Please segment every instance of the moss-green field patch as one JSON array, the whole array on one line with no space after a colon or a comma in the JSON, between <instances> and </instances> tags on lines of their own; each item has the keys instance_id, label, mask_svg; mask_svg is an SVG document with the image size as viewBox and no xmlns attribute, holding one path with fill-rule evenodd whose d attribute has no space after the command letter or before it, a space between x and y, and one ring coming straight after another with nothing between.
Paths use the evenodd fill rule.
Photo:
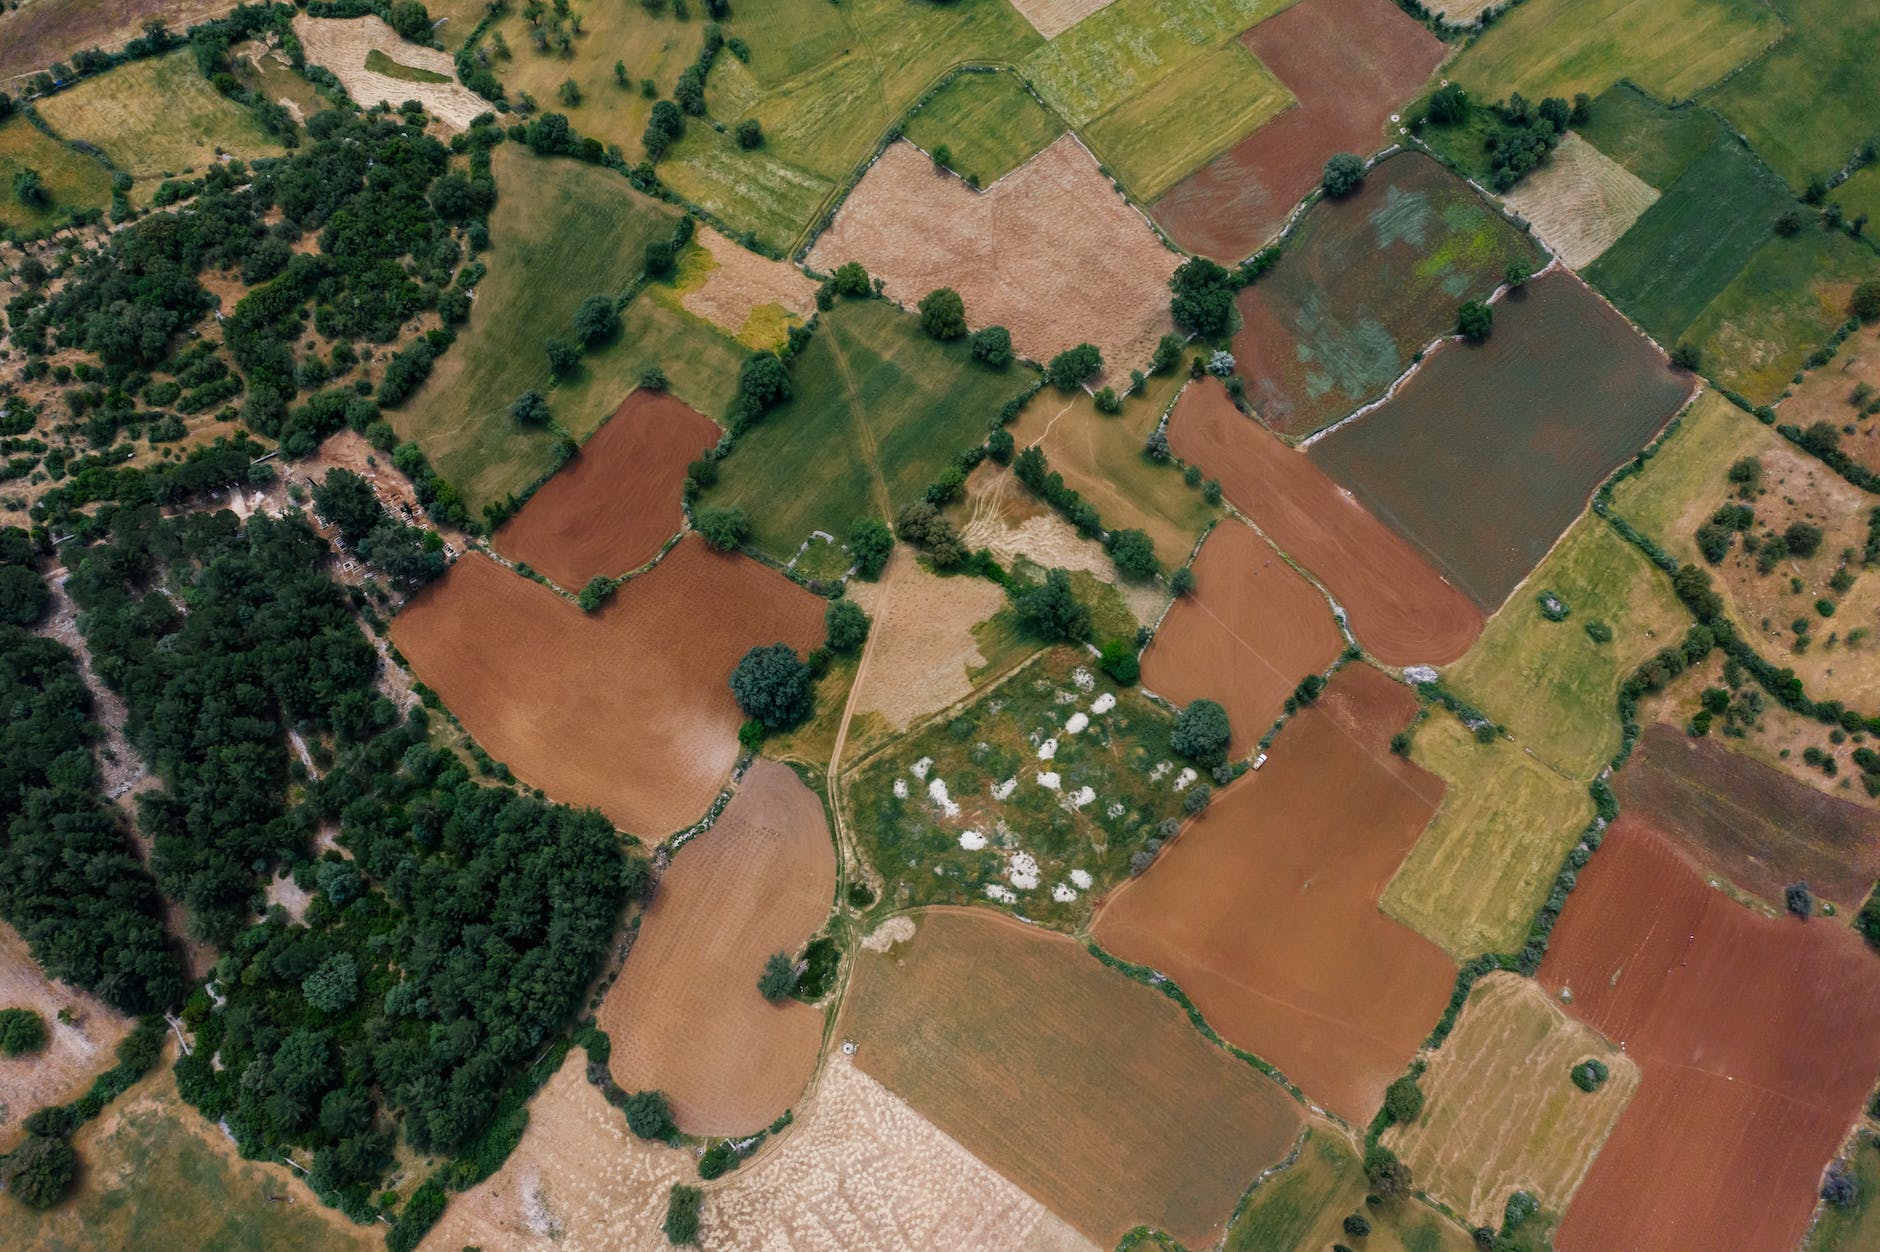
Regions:
<instances>
[{"instance_id":1,"label":"moss-green field patch","mask_svg":"<svg viewBox=\"0 0 1880 1252\"><path fill-rule=\"evenodd\" d=\"M1345 1216L1361 1212L1372 1224L1372 1233L1363 1240L1366 1252L1466 1252L1473 1247L1468 1234L1433 1210L1409 1199L1374 1207L1365 1205L1366 1183L1358 1151L1333 1127L1314 1123L1295 1163L1260 1182L1253 1190L1239 1218L1229 1229L1224 1252L1315 1252L1351 1238L1341 1228Z\"/></svg>"},{"instance_id":2,"label":"moss-green field patch","mask_svg":"<svg viewBox=\"0 0 1880 1252\"><path fill-rule=\"evenodd\" d=\"M364 64L366 69L403 81L418 83L438 83L452 81L448 76L403 64L394 60L377 48L368 50Z\"/></svg>"},{"instance_id":3,"label":"moss-green field patch","mask_svg":"<svg viewBox=\"0 0 1880 1252\"><path fill-rule=\"evenodd\" d=\"M1699 157L1711 147L1723 133L1722 125L1710 109L1693 105L1670 107L1655 100L1631 83L1617 83L1593 102L1589 118L1574 128L1590 144L1660 191L1667 189Z\"/></svg>"},{"instance_id":4,"label":"moss-green field patch","mask_svg":"<svg viewBox=\"0 0 1880 1252\"><path fill-rule=\"evenodd\" d=\"M1063 122L1042 106L1016 74L971 72L958 75L917 111L905 127L905 137L931 154L944 144L951 152L951 168L964 177L986 186L1035 155L1063 133Z\"/></svg>"},{"instance_id":5,"label":"moss-green field patch","mask_svg":"<svg viewBox=\"0 0 1880 1252\"><path fill-rule=\"evenodd\" d=\"M106 208L111 200L111 174L101 161L76 151L42 134L22 115L0 124L0 228L36 232L52 227L76 211ZM42 200L30 205L22 202L14 192L14 178L26 168L38 172L45 194Z\"/></svg>"}]
</instances>

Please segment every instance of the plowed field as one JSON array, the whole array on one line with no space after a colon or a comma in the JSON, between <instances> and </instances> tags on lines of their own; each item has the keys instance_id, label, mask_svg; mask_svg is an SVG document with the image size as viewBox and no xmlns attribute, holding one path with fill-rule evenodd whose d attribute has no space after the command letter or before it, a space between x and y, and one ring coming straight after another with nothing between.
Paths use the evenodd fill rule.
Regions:
<instances>
[{"instance_id":1,"label":"plowed field","mask_svg":"<svg viewBox=\"0 0 1880 1252\"><path fill-rule=\"evenodd\" d=\"M607 606L594 614L478 555L465 558L412 602L393 622L392 638L419 678L433 689L476 739L522 779L562 802L598 808L624 829L656 840L699 817L723 784L737 758L736 732L743 718L726 680L746 649L783 640L803 652L823 639L823 601L748 559L714 554L696 536L681 542L657 567L622 587Z\"/></svg>"},{"instance_id":2,"label":"plowed field","mask_svg":"<svg viewBox=\"0 0 1880 1252\"><path fill-rule=\"evenodd\" d=\"M1174 452L1222 481L1227 497L1278 545L1321 581L1347 613L1357 640L1381 660L1391 664L1446 663L1462 656L1482 628L1482 614L1463 592L1445 580L1411 544L1379 520L1302 455L1293 452L1253 420L1240 415L1217 382L1209 380L1189 387L1176 406L1167 431Z\"/></svg>"},{"instance_id":3,"label":"plowed field","mask_svg":"<svg viewBox=\"0 0 1880 1252\"><path fill-rule=\"evenodd\" d=\"M1436 1021L1453 985L1456 966L1440 949L1378 912L1378 896L1442 798L1441 781L1389 752L1388 739L1407 722L1416 707L1413 694L1365 665L1341 670L1317 702L1292 719L1274 743L1267 766L1230 787L1142 876L1117 891L1095 920L1094 938L1117 956L1162 970L1185 990L1220 1034L1275 1064L1313 1100L1355 1124L1365 1123Z\"/></svg>"}]
</instances>

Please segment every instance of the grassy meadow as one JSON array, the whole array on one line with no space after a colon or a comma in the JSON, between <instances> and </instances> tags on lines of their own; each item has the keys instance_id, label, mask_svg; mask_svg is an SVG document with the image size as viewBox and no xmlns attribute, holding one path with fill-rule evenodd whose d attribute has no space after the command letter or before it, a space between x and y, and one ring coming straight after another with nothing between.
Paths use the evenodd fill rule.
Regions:
<instances>
[{"instance_id":1,"label":"grassy meadow","mask_svg":"<svg viewBox=\"0 0 1880 1252\"><path fill-rule=\"evenodd\" d=\"M0 124L0 228L32 233L44 231L67 219L75 211L107 208L111 202L111 171L98 159L81 154L41 133L22 115ZM38 172L46 195L39 204L24 205L12 191L15 175L28 168Z\"/></svg>"},{"instance_id":2,"label":"grassy meadow","mask_svg":"<svg viewBox=\"0 0 1880 1252\"><path fill-rule=\"evenodd\" d=\"M1664 192L1687 168L1721 138L1724 131L1715 114L1701 106L1668 107L1629 83L1618 83L1594 99L1589 119L1573 128L1588 142L1646 182Z\"/></svg>"},{"instance_id":3,"label":"grassy meadow","mask_svg":"<svg viewBox=\"0 0 1880 1252\"><path fill-rule=\"evenodd\" d=\"M1474 1247L1467 1233L1427 1207L1409 1200L1372 1208L1365 1204L1366 1183L1358 1151L1334 1128L1322 1122L1314 1122L1294 1164L1257 1184L1227 1235L1223 1252L1317 1252L1349 1237L1340 1228L1345 1217L1354 1212L1364 1213L1374 1228L1363 1244L1367 1252L1467 1252Z\"/></svg>"},{"instance_id":4,"label":"grassy meadow","mask_svg":"<svg viewBox=\"0 0 1880 1252\"><path fill-rule=\"evenodd\" d=\"M1789 29L1774 48L1712 94L1708 100L1742 131L1761 155L1798 191L1813 177L1825 177L1841 167L1856 148L1876 137L1875 99L1880 99L1880 6L1836 0L1782 0L1778 7Z\"/></svg>"},{"instance_id":5,"label":"grassy meadow","mask_svg":"<svg viewBox=\"0 0 1880 1252\"><path fill-rule=\"evenodd\" d=\"M905 129L906 138L931 153L944 144L950 149L954 171L984 187L1025 162L1064 133L1063 123L1039 103L1016 74L1000 73L963 73L946 85L910 119Z\"/></svg>"}]
</instances>

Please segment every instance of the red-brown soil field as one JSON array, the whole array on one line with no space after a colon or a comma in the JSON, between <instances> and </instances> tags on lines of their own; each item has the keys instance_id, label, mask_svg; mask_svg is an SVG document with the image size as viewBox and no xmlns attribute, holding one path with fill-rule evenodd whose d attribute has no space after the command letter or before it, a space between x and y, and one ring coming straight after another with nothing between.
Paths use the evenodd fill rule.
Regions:
<instances>
[{"instance_id":1,"label":"red-brown soil field","mask_svg":"<svg viewBox=\"0 0 1880 1252\"><path fill-rule=\"evenodd\" d=\"M1622 810L1654 828L1701 865L1778 904L1788 883L1806 881L1814 893L1847 908L1858 908L1880 875L1880 813L1857 803L1830 796L1759 761L1736 752L1716 737L1693 738L1681 729L1660 723L1647 726L1635 754L1613 780Z\"/></svg>"},{"instance_id":2,"label":"red-brown soil field","mask_svg":"<svg viewBox=\"0 0 1880 1252\"><path fill-rule=\"evenodd\" d=\"M1581 877L1555 931L1539 978L1551 995L1571 989L1570 1011L1621 1045L1643 1072L1641 1087L1589 1172L1555 1237L1559 1251L1785 1249L1796 1247L1810 1219L1822 1171L1855 1120L1880 1068L1880 961L1850 928L1831 920L1764 917L1707 885L1702 874L1650 826L1623 812Z\"/></svg>"},{"instance_id":3,"label":"red-brown soil field","mask_svg":"<svg viewBox=\"0 0 1880 1252\"><path fill-rule=\"evenodd\" d=\"M497 534L495 543L505 555L533 567L566 589L576 592L596 575L618 576L649 561L682 525L681 490L688 464L717 442L722 432L714 422L667 393L635 390L564 468L557 472Z\"/></svg>"},{"instance_id":4,"label":"red-brown soil field","mask_svg":"<svg viewBox=\"0 0 1880 1252\"><path fill-rule=\"evenodd\" d=\"M624 968L603 1003L598 1022L613 1040L609 1069L625 1090L658 1089L666 1094L679 1128L691 1134L736 1135L760 1129L790 1107L813 1073L822 1038L822 1013L793 999L772 1004L757 991L757 979L772 952L796 952L826 919L835 893L836 858L820 800L786 765L758 758L713 827L685 843L661 881Z\"/></svg>"},{"instance_id":5,"label":"red-brown soil field","mask_svg":"<svg viewBox=\"0 0 1880 1252\"><path fill-rule=\"evenodd\" d=\"M913 938L881 952L861 952L837 1034L858 1044L854 1062L969 1150L1097 1243L1110 1248L1139 1223L1158 1228L1194 1248L1214 1244L1253 1177L1285 1156L1301 1130L1303 1110L1277 1085L1197 1032L1174 1001L1095 960L1074 941L979 909L937 909L918 914Z\"/></svg>"},{"instance_id":6,"label":"red-brown soil field","mask_svg":"<svg viewBox=\"0 0 1880 1252\"><path fill-rule=\"evenodd\" d=\"M716 554L694 535L679 543L658 566L625 585L595 614L479 555L468 556L411 602L393 622L392 639L419 679L431 687L489 753L509 764L519 778L562 802L598 808L623 829L654 841L700 817L727 778L739 754L735 734L744 719L726 680L745 650L781 640L803 651L822 641L824 601L747 558Z\"/></svg>"},{"instance_id":7,"label":"red-brown soil field","mask_svg":"<svg viewBox=\"0 0 1880 1252\"><path fill-rule=\"evenodd\" d=\"M1484 615L1463 592L1445 580L1410 543L1375 517L1307 459L1235 409L1221 384L1211 379L1189 386L1178 402L1167 427L1172 451L1222 481L1226 496L1270 538L1322 582L1346 612L1354 634L1371 653L1389 665L1440 664L1460 658L1481 631Z\"/></svg>"},{"instance_id":8,"label":"red-brown soil field","mask_svg":"<svg viewBox=\"0 0 1880 1252\"><path fill-rule=\"evenodd\" d=\"M1154 205L1154 216L1183 248L1232 262L1257 250L1284 223L1296 204L1321 181L1325 161L1338 151L1371 152L1379 148L1383 130L1393 111L1419 88L1444 58L1443 42L1387 0L1305 0L1243 33L1242 41L1294 95L1299 103L1166 192Z\"/></svg>"},{"instance_id":9,"label":"red-brown soil field","mask_svg":"<svg viewBox=\"0 0 1880 1252\"><path fill-rule=\"evenodd\" d=\"M182 34L188 27L229 12L235 5L225 0L116 0L112 4L93 0L30 0L23 4L10 4L0 16L0 80L30 73L60 62L70 63L73 52L100 46L113 52L141 34L142 23L152 18L161 18L173 34Z\"/></svg>"},{"instance_id":10,"label":"red-brown soil field","mask_svg":"<svg viewBox=\"0 0 1880 1252\"><path fill-rule=\"evenodd\" d=\"M1234 784L1165 851L1151 870L1119 890L1097 916L1093 937L1118 957L1162 971L1182 987L1221 1035L1273 1063L1315 1101L1356 1125L1366 1122L1437 1020L1454 984L1456 965L1438 947L1378 911L1378 897L1442 799L1442 780L1389 752L1388 741L1415 713L1416 696L1367 665L1342 669L1318 700L1292 719L1274 742L1266 767Z\"/></svg>"},{"instance_id":11,"label":"red-brown soil field","mask_svg":"<svg viewBox=\"0 0 1880 1252\"><path fill-rule=\"evenodd\" d=\"M1176 601L1143 657L1143 685L1180 705L1202 697L1218 700L1227 710L1233 730L1231 755L1244 756L1279 715L1286 699L1306 674L1320 672L1337 657L1344 644L1323 594L1290 566L1250 528L1230 519L1213 531L1195 563L1196 591Z\"/></svg>"}]
</instances>

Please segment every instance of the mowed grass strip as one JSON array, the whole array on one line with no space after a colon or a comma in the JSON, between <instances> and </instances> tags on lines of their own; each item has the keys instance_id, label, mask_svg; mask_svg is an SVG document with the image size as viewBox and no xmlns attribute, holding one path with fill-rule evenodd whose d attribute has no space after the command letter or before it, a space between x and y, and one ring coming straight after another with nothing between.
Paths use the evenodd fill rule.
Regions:
<instances>
[{"instance_id":1,"label":"mowed grass strip","mask_svg":"<svg viewBox=\"0 0 1880 1252\"><path fill-rule=\"evenodd\" d=\"M855 1063L992 1167L1017 1183L1092 1240L1110 1247L1137 1224L1164 1231L1191 1247L1216 1242L1248 1181L1286 1154L1300 1131L1301 1110L1279 1086L1198 1033L1171 999L1099 963L1076 943L991 914L938 909L917 916L914 938L886 953L862 952L837 1034L858 1041Z\"/></svg>"},{"instance_id":2,"label":"mowed grass strip","mask_svg":"<svg viewBox=\"0 0 1880 1252\"><path fill-rule=\"evenodd\" d=\"M1467 1252L1474 1247L1468 1234L1456 1224L1412 1199L1373 1207L1366 1204L1367 1184L1358 1152L1338 1129L1322 1122L1312 1124L1295 1163L1255 1185L1240 1216L1230 1228L1224 1246L1225 1252L1317 1252L1351 1238L1342 1228L1343 1220L1352 1213L1362 1213L1373 1227L1363 1246L1377 1252Z\"/></svg>"},{"instance_id":3,"label":"mowed grass strip","mask_svg":"<svg viewBox=\"0 0 1880 1252\"><path fill-rule=\"evenodd\" d=\"M905 127L905 137L931 154L944 145L951 151L951 167L964 178L975 179L983 188L1041 151L1064 132L1063 122L1038 102L1021 79L1011 72L969 72L958 75L916 112Z\"/></svg>"},{"instance_id":4,"label":"mowed grass strip","mask_svg":"<svg viewBox=\"0 0 1880 1252\"><path fill-rule=\"evenodd\" d=\"M48 229L78 211L107 208L112 196L110 170L95 158L81 154L41 133L22 115L0 124L0 228L35 232ZM23 203L14 192L14 179L27 168L38 172L45 196L34 204Z\"/></svg>"}]
</instances>

